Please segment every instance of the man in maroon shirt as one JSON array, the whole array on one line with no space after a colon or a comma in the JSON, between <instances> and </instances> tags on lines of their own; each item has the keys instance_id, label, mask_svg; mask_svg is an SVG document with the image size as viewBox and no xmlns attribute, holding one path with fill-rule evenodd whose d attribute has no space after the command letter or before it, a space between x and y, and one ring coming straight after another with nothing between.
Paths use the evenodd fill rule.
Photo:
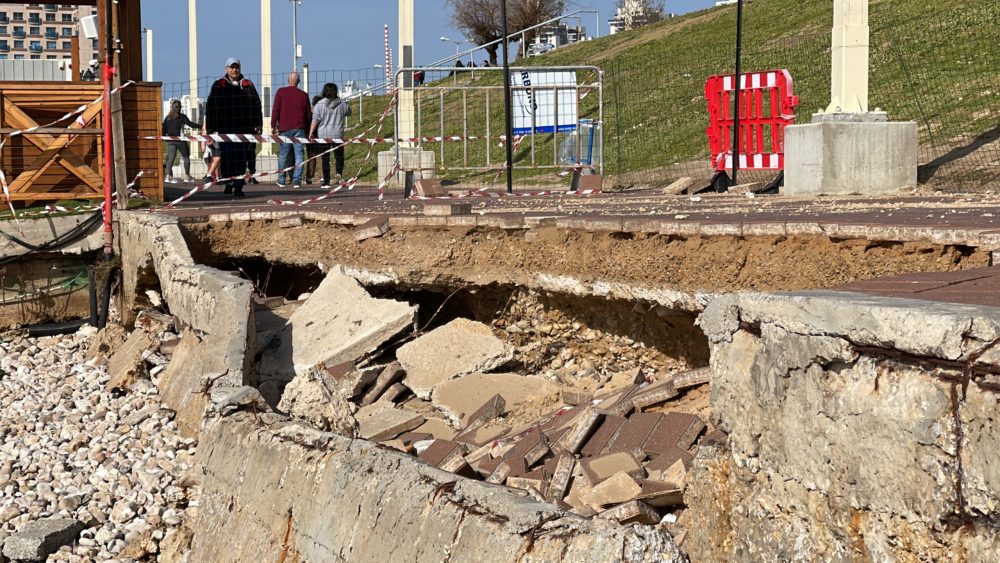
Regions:
<instances>
[{"instance_id":1,"label":"man in maroon shirt","mask_svg":"<svg viewBox=\"0 0 1000 563\"><path fill-rule=\"evenodd\" d=\"M298 88L299 76L297 72L293 70L288 77L288 85L279 89L276 93L271 112L271 123L272 133L290 137L304 137L311 121L311 108L308 94ZM302 166L304 159L304 144L295 144L281 143L279 151L278 164L283 168L288 166L289 154L289 147L294 148L294 159L295 167L292 177L293 188L301 188ZM284 174L279 174L277 182L278 187L284 187Z\"/></svg>"}]
</instances>

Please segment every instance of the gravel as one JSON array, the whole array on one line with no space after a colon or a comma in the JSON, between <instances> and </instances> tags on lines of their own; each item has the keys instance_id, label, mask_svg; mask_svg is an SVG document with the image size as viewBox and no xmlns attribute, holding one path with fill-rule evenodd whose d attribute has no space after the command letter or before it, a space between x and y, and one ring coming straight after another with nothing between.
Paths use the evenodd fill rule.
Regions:
<instances>
[{"instance_id":1,"label":"gravel","mask_svg":"<svg viewBox=\"0 0 1000 563\"><path fill-rule=\"evenodd\" d=\"M79 519L86 527L76 542L49 556L49 561L108 561L124 551L155 553L157 541L195 515L198 501L189 494L193 491L177 486L193 465L196 442L179 436L170 411L161 409L156 387L145 379L123 395L106 389L110 377L100 359L85 362L84 357L97 331L87 326L74 335L37 338L17 336L0 341L0 537L14 534L30 522L54 517ZM145 547L131 549L130 542Z\"/></svg>"}]
</instances>

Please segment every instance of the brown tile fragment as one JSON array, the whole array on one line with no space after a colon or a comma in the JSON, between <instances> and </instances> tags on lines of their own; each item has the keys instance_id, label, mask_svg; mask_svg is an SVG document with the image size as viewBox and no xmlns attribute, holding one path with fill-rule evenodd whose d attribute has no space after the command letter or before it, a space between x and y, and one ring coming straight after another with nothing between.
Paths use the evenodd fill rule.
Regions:
<instances>
[{"instance_id":1,"label":"brown tile fragment","mask_svg":"<svg viewBox=\"0 0 1000 563\"><path fill-rule=\"evenodd\" d=\"M574 423L569 429L556 443L557 447L574 454L580 451L583 445L592 434L597 426L605 415L593 408L588 408L579 415Z\"/></svg>"},{"instance_id":2,"label":"brown tile fragment","mask_svg":"<svg viewBox=\"0 0 1000 563\"><path fill-rule=\"evenodd\" d=\"M494 420L503 414L507 403L501 395L497 394L489 399L478 409L468 417L468 421L465 430L469 430L477 428L489 422Z\"/></svg>"},{"instance_id":3,"label":"brown tile fragment","mask_svg":"<svg viewBox=\"0 0 1000 563\"><path fill-rule=\"evenodd\" d=\"M686 450L691 447L706 427L705 423L698 416L690 414L677 412L670 412L663 416L655 428L641 446L646 453L652 456L663 453L674 447Z\"/></svg>"},{"instance_id":4,"label":"brown tile fragment","mask_svg":"<svg viewBox=\"0 0 1000 563\"><path fill-rule=\"evenodd\" d=\"M675 387L672 380L668 379L666 380L653 383L637 392L632 398L633 406L638 410L673 399L680 394Z\"/></svg>"},{"instance_id":5,"label":"brown tile fragment","mask_svg":"<svg viewBox=\"0 0 1000 563\"><path fill-rule=\"evenodd\" d=\"M597 430L586 443L580 451L581 456L588 457L599 455L604 452L604 448L612 439L627 420L623 417L612 415L606 415Z\"/></svg>"},{"instance_id":6,"label":"brown tile fragment","mask_svg":"<svg viewBox=\"0 0 1000 563\"><path fill-rule=\"evenodd\" d=\"M650 472L659 471L668 471L674 463L679 460L683 461L685 466L689 467L694 456L686 450L681 449L676 446L658 455L650 461L645 464L645 469Z\"/></svg>"},{"instance_id":7,"label":"brown tile fragment","mask_svg":"<svg viewBox=\"0 0 1000 563\"><path fill-rule=\"evenodd\" d=\"M444 464L456 458L462 458L465 452L463 446L457 442L439 439L435 441L418 456L421 460L436 467L440 467Z\"/></svg>"},{"instance_id":8,"label":"brown tile fragment","mask_svg":"<svg viewBox=\"0 0 1000 563\"><path fill-rule=\"evenodd\" d=\"M679 390L704 384L711 381L711 367L705 367L672 375L673 386Z\"/></svg>"},{"instance_id":9,"label":"brown tile fragment","mask_svg":"<svg viewBox=\"0 0 1000 563\"><path fill-rule=\"evenodd\" d=\"M664 483L656 481L641 480L641 492L637 499L646 503L655 508L664 508L670 506L675 506L683 504L683 488L673 483Z\"/></svg>"},{"instance_id":10,"label":"brown tile fragment","mask_svg":"<svg viewBox=\"0 0 1000 563\"><path fill-rule=\"evenodd\" d=\"M576 464L574 456L565 452L558 456L552 476L545 494L546 499L550 501L562 500L566 493Z\"/></svg>"},{"instance_id":11,"label":"brown tile fragment","mask_svg":"<svg viewBox=\"0 0 1000 563\"><path fill-rule=\"evenodd\" d=\"M636 413L629 417L613 439L609 442L606 448L608 452L615 452L630 451L634 449L642 449L647 440L661 422L664 416L658 413Z\"/></svg>"}]
</instances>

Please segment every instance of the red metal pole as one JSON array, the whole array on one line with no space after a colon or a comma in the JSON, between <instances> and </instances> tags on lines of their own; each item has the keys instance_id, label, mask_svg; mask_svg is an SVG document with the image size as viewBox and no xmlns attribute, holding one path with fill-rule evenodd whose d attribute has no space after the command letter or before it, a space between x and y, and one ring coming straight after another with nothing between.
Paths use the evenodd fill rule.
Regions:
<instances>
[{"instance_id":1,"label":"red metal pole","mask_svg":"<svg viewBox=\"0 0 1000 563\"><path fill-rule=\"evenodd\" d=\"M105 59L102 69L103 97L104 183L104 207L103 211L105 239L104 244L105 259L109 259L114 255L113 242L112 219L113 204L112 199L114 173L113 162L113 137L111 99L112 81L117 69L113 66L114 60L114 39L112 29L112 14L113 2L109 0L105 4L106 42Z\"/></svg>"}]
</instances>

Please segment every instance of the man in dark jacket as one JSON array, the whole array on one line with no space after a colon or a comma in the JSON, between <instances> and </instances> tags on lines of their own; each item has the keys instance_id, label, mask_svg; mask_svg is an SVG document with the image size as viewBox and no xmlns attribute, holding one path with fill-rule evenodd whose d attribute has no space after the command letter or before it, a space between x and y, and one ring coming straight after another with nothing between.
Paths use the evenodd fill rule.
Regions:
<instances>
[{"instance_id":1,"label":"man in dark jacket","mask_svg":"<svg viewBox=\"0 0 1000 563\"><path fill-rule=\"evenodd\" d=\"M234 57L226 60L226 75L213 84L206 104L206 130L209 134L218 133L253 134L262 132L262 107L260 97L253 83L242 76L240 61ZM245 175L250 159L255 158L253 143L219 143L221 162L220 175L225 178ZM225 192L241 198L246 180L242 178L226 182Z\"/></svg>"}]
</instances>

